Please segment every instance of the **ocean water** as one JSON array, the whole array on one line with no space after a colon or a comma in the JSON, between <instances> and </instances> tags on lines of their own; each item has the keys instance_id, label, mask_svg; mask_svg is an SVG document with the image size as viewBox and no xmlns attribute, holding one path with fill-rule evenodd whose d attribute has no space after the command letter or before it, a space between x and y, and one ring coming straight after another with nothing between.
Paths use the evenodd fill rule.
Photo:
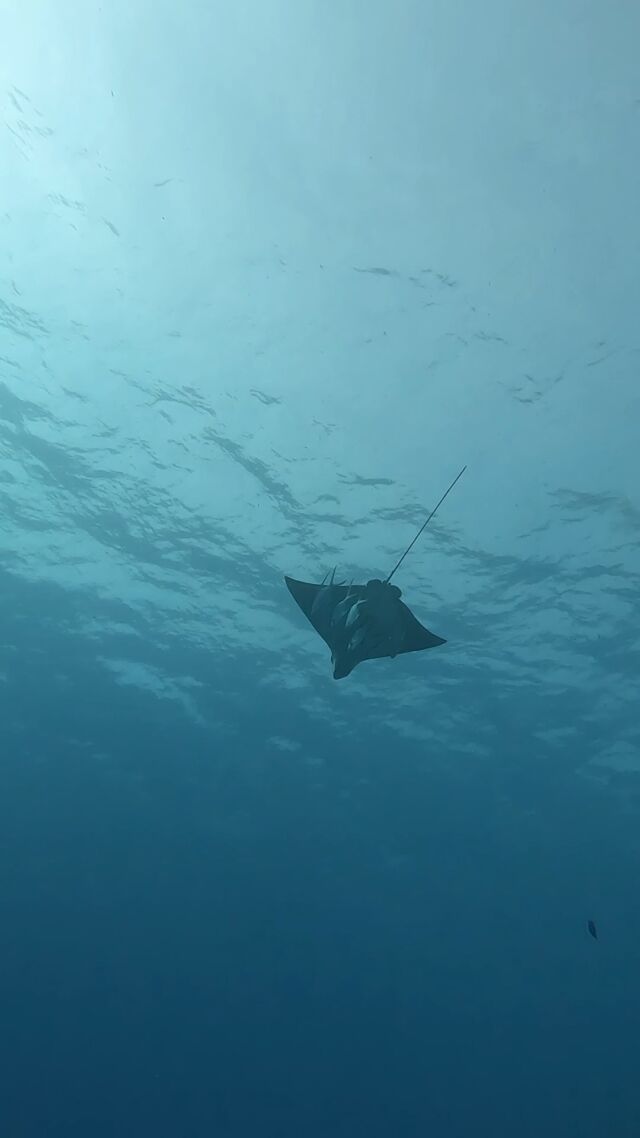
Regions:
<instances>
[{"instance_id":1,"label":"ocean water","mask_svg":"<svg viewBox=\"0 0 640 1138\"><path fill-rule=\"evenodd\" d=\"M210 0L3 0L0 39L0 1138L596 1138L640 1135L638 1040L640 1024L640 732L638 723L640 475L640 155L639 6L627 1L375 0ZM293 602L282 578L362 580L386 575L462 465L469 467L394 577L415 615L448 643L428 652L363 663L346 680L333 681L328 650Z\"/></svg>"}]
</instances>

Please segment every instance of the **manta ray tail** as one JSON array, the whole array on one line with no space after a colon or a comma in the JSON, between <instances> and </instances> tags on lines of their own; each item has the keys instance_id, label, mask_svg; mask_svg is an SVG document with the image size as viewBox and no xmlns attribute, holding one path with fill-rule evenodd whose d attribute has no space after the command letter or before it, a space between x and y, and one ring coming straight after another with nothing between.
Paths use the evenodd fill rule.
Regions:
<instances>
[{"instance_id":1,"label":"manta ray tail","mask_svg":"<svg viewBox=\"0 0 640 1138\"><path fill-rule=\"evenodd\" d=\"M407 548L397 562L386 579L386 583L390 582L395 573L434 515L467 468L466 464L449 486L427 518Z\"/></svg>"}]
</instances>

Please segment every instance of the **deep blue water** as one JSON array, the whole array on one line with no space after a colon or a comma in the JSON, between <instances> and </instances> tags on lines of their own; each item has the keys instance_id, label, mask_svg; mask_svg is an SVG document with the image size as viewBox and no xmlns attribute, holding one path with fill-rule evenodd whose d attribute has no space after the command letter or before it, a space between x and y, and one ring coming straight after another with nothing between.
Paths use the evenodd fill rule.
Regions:
<instances>
[{"instance_id":1,"label":"deep blue water","mask_svg":"<svg viewBox=\"0 0 640 1138\"><path fill-rule=\"evenodd\" d=\"M640 733L638 722L640 519L638 274L640 166L639 12L633 4L504 2L241 0L231 5L112 0L7 0L2 10L0 158L0 1138L468 1138L638 1138L640 1009ZM328 651L286 593L283 574L319 581L334 564L344 580L385 576L462 464L469 468L395 577L414 613L448 643L430 652L361 664L345 681L332 681Z\"/></svg>"}]
</instances>

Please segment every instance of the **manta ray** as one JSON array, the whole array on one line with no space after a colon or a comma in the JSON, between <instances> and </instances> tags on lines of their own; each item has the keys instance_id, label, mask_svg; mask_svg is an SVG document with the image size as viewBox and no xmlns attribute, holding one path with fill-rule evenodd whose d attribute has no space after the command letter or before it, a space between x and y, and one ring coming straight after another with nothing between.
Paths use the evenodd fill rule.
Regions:
<instances>
[{"instance_id":1,"label":"manta ray","mask_svg":"<svg viewBox=\"0 0 640 1138\"><path fill-rule=\"evenodd\" d=\"M285 582L292 596L314 628L331 650L334 679L341 679L349 675L356 665L366 660L395 656L445 644L445 640L426 629L400 599L400 588L378 579L371 580L364 585L344 585L334 583L335 569L330 582L317 584L300 581L285 575Z\"/></svg>"},{"instance_id":2,"label":"manta ray","mask_svg":"<svg viewBox=\"0 0 640 1138\"><path fill-rule=\"evenodd\" d=\"M298 580L289 576L283 578L290 593L313 627L330 649L334 680L342 679L349 675L357 665L365 661L420 651L444 644L445 640L425 628L401 599L401 590L390 580L447 495L464 472L464 466L433 510L385 580L375 578L362 585L335 583L335 568L329 580L325 577L319 584Z\"/></svg>"}]
</instances>

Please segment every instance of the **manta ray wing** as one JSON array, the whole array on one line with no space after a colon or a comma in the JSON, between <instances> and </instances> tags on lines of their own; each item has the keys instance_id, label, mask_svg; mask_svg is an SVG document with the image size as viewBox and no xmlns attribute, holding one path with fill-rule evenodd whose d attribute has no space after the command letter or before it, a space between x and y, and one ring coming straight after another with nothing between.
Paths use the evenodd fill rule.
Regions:
<instances>
[{"instance_id":1,"label":"manta ray wing","mask_svg":"<svg viewBox=\"0 0 640 1138\"><path fill-rule=\"evenodd\" d=\"M351 587L339 585L320 585L301 581L285 576L285 582L292 596L315 630L330 648L332 648L331 637L330 619L332 608L341 601L346 598L349 593L358 600L364 593L364 588L357 586ZM331 596L331 608L324 609L318 602L321 595L326 589L327 597Z\"/></svg>"},{"instance_id":2,"label":"manta ray wing","mask_svg":"<svg viewBox=\"0 0 640 1138\"><path fill-rule=\"evenodd\" d=\"M402 601L398 601L398 611L403 633L401 645L398 649L397 655L429 649L444 644L446 640L434 634L421 624L410 610ZM384 649L380 651L372 651L366 655L367 659L385 658L390 654Z\"/></svg>"}]
</instances>

